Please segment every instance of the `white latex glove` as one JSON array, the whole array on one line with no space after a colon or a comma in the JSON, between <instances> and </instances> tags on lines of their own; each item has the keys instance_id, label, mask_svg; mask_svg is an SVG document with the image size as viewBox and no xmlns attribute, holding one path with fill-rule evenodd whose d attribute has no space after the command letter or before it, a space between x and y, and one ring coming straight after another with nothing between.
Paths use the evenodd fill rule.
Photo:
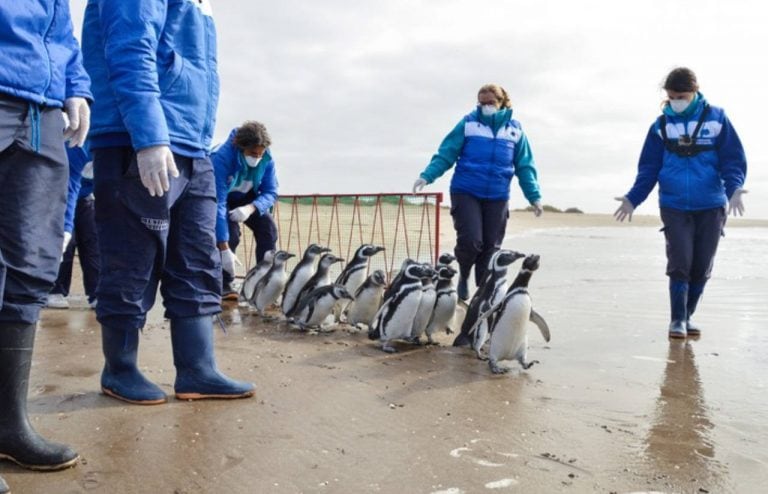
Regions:
<instances>
[{"instance_id":1,"label":"white latex glove","mask_svg":"<svg viewBox=\"0 0 768 494\"><path fill-rule=\"evenodd\" d=\"M614 216L617 221L623 222L626 217L630 223L632 219L632 215L634 211L634 207L630 201L624 196L621 197L615 197L614 199L622 203L616 211L615 210Z\"/></svg>"},{"instance_id":2,"label":"white latex glove","mask_svg":"<svg viewBox=\"0 0 768 494\"><path fill-rule=\"evenodd\" d=\"M240 223L244 221L252 215L256 210L255 206L252 204L248 204L234 209L229 212L229 220Z\"/></svg>"},{"instance_id":3,"label":"white latex glove","mask_svg":"<svg viewBox=\"0 0 768 494\"><path fill-rule=\"evenodd\" d=\"M743 202L742 195L748 193L748 191L740 188L735 190L728 202L728 215L732 214L735 216L743 216L745 208Z\"/></svg>"},{"instance_id":4,"label":"white latex glove","mask_svg":"<svg viewBox=\"0 0 768 494\"><path fill-rule=\"evenodd\" d=\"M66 251L67 248L70 242L72 237L72 233L65 231L64 234L63 241L63 245L62 252Z\"/></svg>"},{"instance_id":5,"label":"white latex glove","mask_svg":"<svg viewBox=\"0 0 768 494\"><path fill-rule=\"evenodd\" d=\"M225 250L221 250L222 267L223 271L228 273L234 277L235 275L235 264L241 265L240 261L232 251L228 248Z\"/></svg>"},{"instance_id":6,"label":"white latex glove","mask_svg":"<svg viewBox=\"0 0 768 494\"><path fill-rule=\"evenodd\" d=\"M536 217L540 217L543 212L543 210L542 205L540 201L535 202L530 205L533 207L533 212Z\"/></svg>"},{"instance_id":7,"label":"white latex glove","mask_svg":"<svg viewBox=\"0 0 768 494\"><path fill-rule=\"evenodd\" d=\"M170 186L169 179L169 172L172 177L178 177L179 173L169 146L165 145L159 145L140 150L137 154L137 162L142 184L148 189L150 196L163 196L164 192L169 190Z\"/></svg>"},{"instance_id":8,"label":"white latex glove","mask_svg":"<svg viewBox=\"0 0 768 494\"><path fill-rule=\"evenodd\" d=\"M64 131L64 140L69 142L69 147L82 146L86 139L90 125L90 108L86 99L79 97L72 97L66 99L64 103L64 112L66 113L68 124Z\"/></svg>"},{"instance_id":9,"label":"white latex glove","mask_svg":"<svg viewBox=\"0 0 768 494\"><path fill-rule=\"evenodd\" d=\"M425 185L427 185L427 181L424 179L420 177L414 182L413 186L412 191L414 194L422 190Z\"/></svg>"}]
</instances>

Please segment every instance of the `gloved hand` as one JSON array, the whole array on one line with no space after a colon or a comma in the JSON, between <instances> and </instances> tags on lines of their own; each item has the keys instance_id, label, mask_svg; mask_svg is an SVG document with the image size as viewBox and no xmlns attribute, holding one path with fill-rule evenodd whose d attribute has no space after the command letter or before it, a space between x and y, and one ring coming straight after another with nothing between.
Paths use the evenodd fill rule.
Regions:
<instances>
[{"instance_id":1,"label":"gloved hand","mask_svg":"<svg viewBox=\"0 0 768 494\"><path fill-rule=\"evenodd\" d=\"M623 204L615 211L614 216L617 221L623 222L626 217L630 223L632 219L632 215L634 211L634 207L630 201L624 196L620 197L615 197L615 200L619 201Z\"/></svg>"},{"instance_id":2,"label":"gloved hand","mask_svg":"<svg viewBox=\"0 0 768 494\"><path fill-rule=\"evenodd\" d=\"M732 214L735 216L743 216L744 212L744 208L742 196L743 194L748 193L748 191L740 188L734 191L731 197L728 202L728 215Z\"/></svg>"},{"instance_id":3,"label":"gloved hand","mask_svg":"<svg viewBox=\"0 0 768 494\"><path fill-rule=\"evenodd\" d=\"M65 231L64 232L63 241L62 254L60 260L60 262L62 262L64 253L66 250L70 242L72 237L72 233Z\"/></svg>"},{"instance_id":4,"label":"gloved hand","mask_svg":"<svg viewBox=\"0 0 768 494\"><path fill-rule=\"evenodd\" d=\"M157 145L140 150L137 154L137 162L142 184L148 189L150 196L163 196L164 192L169 190L170 186L168 174L174 177L178 177L179 173L174 160L173 155L168 145Z\"/></svg>"},{"instance_id":5,"label":"gloved hand","mask_svg":"<svg viewBox=\"0 0 768 494\"><path fill-rule=\"evenodd\" d=\"M248 204L234 209L229 212L229 220L240 223L244 221L252 215L256 211L256 207L252 204Z\"/></svg>"},{"instance_id":6,"label":"gloved hand","mask_svg":"<svg viewBox=\"0 0 768 494\"><path fill-rule=\"evenodd\" d=\"M70 97L65 100L64 105L64 110L68 120L68 124L64 131L64 140L69 142L69 147L82 146L86 139L90 125L90 108L86 99L79 97Z\"/></svg>"},{"instance_id":7,"label":"gloved hand","mask_svg":"<svg viewBox=\"0 0 768 494\"><path fill-rule=\"evenodd\" d=\"M421 191L426 184L427 186L427 181L420 177L414 182L413 186L412 191L414 194Z\"/></svg>"},{"instance_id":8,"label":"gloved hand","mask_svg":"<svg viewBox=\"0 0 768 494\"><path fill-rule=\"evenodd\" d=\"M533 212L536 217L540 217L543 212L543 210L542 205L540 201L536 201L530 205L533 207Z\"/></svg>"},{"instance_id":9,"label":"gloved hand","mask_svg":"<svg viewBox=\"0 0 768 494\"><path fill-rule=\"evenodd\" d=\"M220 251L222 260L222 269L229 274L234 277L235 275L235 264L241 264L239 260L233 252L229 248Z\"/></svg>"}]
</instances>

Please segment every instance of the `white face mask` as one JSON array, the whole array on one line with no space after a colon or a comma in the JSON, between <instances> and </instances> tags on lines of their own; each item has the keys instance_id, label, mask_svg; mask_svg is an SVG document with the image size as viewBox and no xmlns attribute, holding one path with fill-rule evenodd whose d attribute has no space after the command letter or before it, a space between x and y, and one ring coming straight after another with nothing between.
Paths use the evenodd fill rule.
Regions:
<instances>
[{"instance_id":1,"label":"white face mask","mask_svg":"<svg viewBox=\"0 0 768 494\"><path fill-rule=\"evenodd\" d=\"M245 156L244 157L246 162L249 167L255 168L261 160L262 159L261 157Z\"/></svg>"},{"instance_id":2,"label":"white face mask","mask_svg":"<svg viewBox=\"0 0 768 494\"><path fill-rule=\"evenodd\" d=\"M81 173L82 178L90 180L92 180L94 175L93 174L93 163L94 162L91 161L87 162L83 169Z\"/></svg>"},{"instance_id":3,"label":"white face mask","mask_svg":"<svg viewBox=\"0 0 768 494\"><path fill-rule=\"evenodd\" d=\"M485 104L487 105L481 105L481 111L484 116L489 117L495 114L498 110L495 105L489 104Z\"/></svg>"},{"instance_id":4,"label":"white face mask","mask_svg":"<svg viewBox=\"0 0 768 494\"><path fill-rule=\"evenodd\" d=\"M670 107L674 112L679 114L683 112L687 109L691 102L685 99L670 99L669 102Z\"/></svg>"}]
</instances>

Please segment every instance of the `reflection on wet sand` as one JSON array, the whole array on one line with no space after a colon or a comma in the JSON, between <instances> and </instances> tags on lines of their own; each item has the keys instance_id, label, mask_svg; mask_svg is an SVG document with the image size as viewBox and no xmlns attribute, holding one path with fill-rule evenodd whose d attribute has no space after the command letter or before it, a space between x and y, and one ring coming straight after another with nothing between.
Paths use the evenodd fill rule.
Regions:
<instances>
[{"instance_id":1,"label":"reflection on wet sand","mask_svg":"<svg viewBox=\"0 0 768 494\"><path fill-rule=\"evenodd\" d=\"M708 410L703 397L700 380L691 343L686 341L670 341L668 359L652 425L646 440L646 454L654 468L656 480L677 491L694 493L698 490L713 492L712 487L720 486L725 475L725 467L714 459L714 446L711 436L713 425L708 416Z\"/></svg>"}]
</instances>

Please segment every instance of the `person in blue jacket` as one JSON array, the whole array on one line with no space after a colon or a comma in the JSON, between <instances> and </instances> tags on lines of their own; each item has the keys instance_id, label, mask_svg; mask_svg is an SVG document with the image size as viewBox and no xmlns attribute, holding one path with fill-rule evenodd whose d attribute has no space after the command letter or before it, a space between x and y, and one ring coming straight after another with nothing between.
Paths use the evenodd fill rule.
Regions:
<instances>
[{"instance_id":1,"label":"person in blue jacket","mask_svg":"<svg viewBox=\"0 0 768 494\"><path fill-rule=\"evenodd\" d=\"M95 307L96 301L95 292L99 274L98 240L96 231L93 186L93 163L89 154L85 147L67 148L69 164L69 186L64 226L65 230L65 237L70 239L65 245L63 257L59 267L58 276L46 302L47 308L65 309L69 308L68 294L70 290L75 249L77 250L83 278L83 283L88 303L91 307Z\"/></svg>"},{"instance_id":2,"label":"person in blue jacket","mask_svg":"<svg viewBox=\"0 0 768 494\"><path fill-rule=\"evenodd\" d=\"M709 104L701 92L694 71L680 66L667 75L663 88L668 98L662 108L662 115L650 126L640 157L634 185L626 195L615 198L622 203L614 214L617 220L631 219L633 212L647 197L657 184L661 218L665 235L671 316L668 334L670 338L698 337L702 329L691 320L712 270L715 255L728 213L741 216L744 212L743 197L747 167L745 153L737 133L723 110Z\"/></svg>"},{"instance_id":3,"label":"person in blue jacket","mask_svg":"<svg viewBox=\"0 0 768 494\"><path fill-rule=\"evenodd\" d=\"M176 398L183 400L250 397L255 393L253 384L232 380L219 371L214 358L213 317L221 311L221 257L215 243L216 189L209 153L219 93L219 81L216 65L216 32L208 0L186 1L137 0L133 2L90 0L86 7L83 30L83 53L85 66L91 76L95 101L89 141L94 163L94 187L101 270L97 293L96 317L101 324L105 364L101 377L101 389L106 395L135 404L158 404L167 401L164 391L141 373L137 365L139 332L160 288L170 328L176 377L174 387Z\"/></svg>"},{"instance_id":4,"label":"person in blue jacket","mask_svg":"<svg viewBox=\"0 0 768 494\"><path fill-rule=\"evenodd\" d=\"M234 280L235 251L240 241L240 223L244 223L253 232L256 242L256 262L262 261L265 253L276 248L277 236L277 229L270 212L278 196L278 183L275 171L275 164L270 151L271 139L266 128L261 122L247 121L240 127L232 130L227 140L213 152L211 158L215 172L218 204L216 223L216 237L218 246L222 254L223 276L223 298L237 300L237 294L232 288L231 284Z\"/></svg>"},{"instance_id":5,"label":"person in blue jacket","mask_svg":"<svg viewBox=\"0 0 768 494\"><path fill-rule=\"evenodd\" d=\"M512 108L507 92L498 84L486 84L479 89L477 107L462 119L446 137L429 164L414 183L413 192L417 193L427 184L432 183L456 163L456 167L450 184L451 212L457 236L455 250L460 276L456 291L461 300L469 299L468 279L473 266L475 267L475 284L479 287L486 275L487 264L493 253L500 248L506 230L512 176L517 176L519 185L537 217L542 213L541 197L535 164L528 140L519 122L512 118Z\"/></svg>"},{"instance_id":6,"label":"person in blue jacket","mask_svg":"<svg viewBox=\"0 0 768 494\"><path fill-rule=\"evenodd\" d=\"M0 334L0 458L10 460L26 468L52 471L77 464L78 454L68 446L49 442L35 432L27 417L27 395L36 327L40 311L55 280L64 241L64 214L66 202L68 168L64 142L68 140L71 146L82 145L88 132L90 116L90 81L82 65L81 52L73 32L68 0L39 0L32 2L0 1Z\"/></svg>"}]
</instances>

